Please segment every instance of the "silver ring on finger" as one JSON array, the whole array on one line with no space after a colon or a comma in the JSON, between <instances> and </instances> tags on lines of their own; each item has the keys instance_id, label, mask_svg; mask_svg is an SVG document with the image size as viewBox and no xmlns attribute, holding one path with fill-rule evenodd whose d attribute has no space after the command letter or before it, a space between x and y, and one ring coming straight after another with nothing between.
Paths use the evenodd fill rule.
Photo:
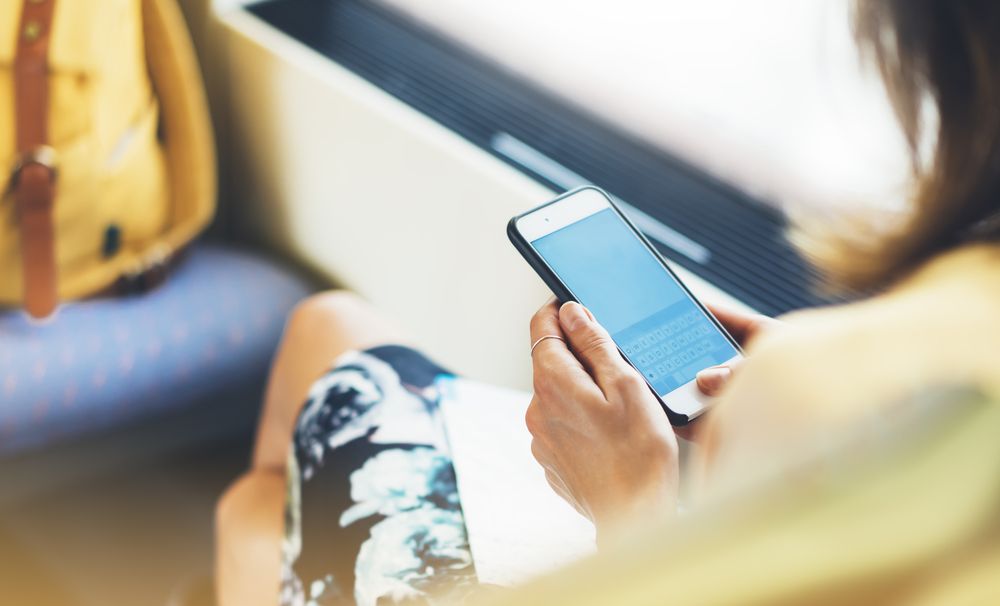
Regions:
<instances>
[{"instance_id":1,"label":"silver ring on finger","mask_svg":"<svg viewBox=\"0 0 1000 606\"><path fill-rule=\"evenodd\" d=\"M565 343L566 342L564 338L560 336L556 335L545 335L535 340L531 347L529 352L529 356L532 356L534 351L539 344L548 339L556 339Z\"/></svg>"}]
</instances>

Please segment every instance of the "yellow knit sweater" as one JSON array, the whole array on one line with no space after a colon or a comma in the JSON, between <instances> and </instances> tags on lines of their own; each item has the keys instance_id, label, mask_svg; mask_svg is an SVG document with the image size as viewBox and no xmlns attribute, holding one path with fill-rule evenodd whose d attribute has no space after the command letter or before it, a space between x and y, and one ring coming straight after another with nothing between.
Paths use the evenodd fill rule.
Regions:
<instances>
[{"instance_id":1,"label":"yellow knit sweater","mask_svg":"<svg viewBox=\"0 0 1000 606\"><path fill-rule=\"evenodd\" d=\"M639 522L636 537L575 566L516 591L492 595L489 603L516 604L646 605L673 604L865 604L869 603L968 604L1000 603L1000 367L1000 246L976 245L941 256L884 295L859 303L789 315L789 327L762 337L748 347L748 360L706 423L713 455L705 469L704 487L688 515L664 522Z\"/></svg>"}]
</instances>

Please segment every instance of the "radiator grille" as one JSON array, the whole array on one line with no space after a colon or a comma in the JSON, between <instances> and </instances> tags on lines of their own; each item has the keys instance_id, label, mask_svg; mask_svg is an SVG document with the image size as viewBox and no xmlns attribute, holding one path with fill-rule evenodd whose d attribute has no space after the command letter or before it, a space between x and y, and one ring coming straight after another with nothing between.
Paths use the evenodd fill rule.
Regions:
<instances>
[{"instance_id":1,"label":"radiator grille","mask_svg":"<svg viewBox=\"0 0 1000 606\"><path fill-rule=\"evenodd\" d=\"M786 225L783 216L773 208L683 162L664 151L639 141L591 114L546 93L510 73L385 8L358 0L270 0L248 7L260 19L323 54L508 163L559 191L574 186L564 175L574 175L599 186L711 253L695 256L650 234L664 255L764 313L773 314L832 302L815 293L816 273L803 262L784 237ZM516 141L565 170L553 171L512 156L496 146L498 136Z\"/></svg>"}]
</instances>

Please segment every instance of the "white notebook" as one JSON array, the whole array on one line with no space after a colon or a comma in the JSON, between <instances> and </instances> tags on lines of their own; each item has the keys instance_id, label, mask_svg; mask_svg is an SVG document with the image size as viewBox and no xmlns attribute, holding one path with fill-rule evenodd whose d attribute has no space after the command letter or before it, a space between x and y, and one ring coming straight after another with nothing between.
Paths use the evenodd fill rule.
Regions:
<instances>
[{"instance_id":1,"label":"white notebook","mask_svg":"<svg viewBox=\"0 0 1000 606\"><path fill-rule=\"evenodd\" d=\"M595 552L595 535L593 525L552 490L530 452L531 437L524 424L524 416L531 394L496 387L460 378L440 379L442 415L457 476L458 489L468 530L471 549L480 582L507 586L518 584Z\"/></svg>"}]
</instances>

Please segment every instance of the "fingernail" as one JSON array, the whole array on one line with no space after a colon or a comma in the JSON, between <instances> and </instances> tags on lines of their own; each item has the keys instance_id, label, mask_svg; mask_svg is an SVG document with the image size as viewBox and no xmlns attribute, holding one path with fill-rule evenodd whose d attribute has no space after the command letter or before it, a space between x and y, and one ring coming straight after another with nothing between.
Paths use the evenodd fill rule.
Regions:
<instances>
[{"instance_id":1,"label":"fingernail","mask_svg":"<svg viewBox=\"0 0 1000 606\"><path fill-rule=\"evenodd\" d=\"M575 302L568 302L561 308L561 318L565 324L567 329L572 331L582 326L590 320L583 306Z\"/></svg>"},{"instance_id":2,"label":"fingernail","mask_svg":"<svg viewBox=\"0 0 1000 606\"><path fill-rule=\"evenodd\" d=\"M703 370L698 373L696 378L701 389L710 394L717 392L723 387L731 375L731 369L726 366L715 366Z\"/></svg>"}]
</instances>

